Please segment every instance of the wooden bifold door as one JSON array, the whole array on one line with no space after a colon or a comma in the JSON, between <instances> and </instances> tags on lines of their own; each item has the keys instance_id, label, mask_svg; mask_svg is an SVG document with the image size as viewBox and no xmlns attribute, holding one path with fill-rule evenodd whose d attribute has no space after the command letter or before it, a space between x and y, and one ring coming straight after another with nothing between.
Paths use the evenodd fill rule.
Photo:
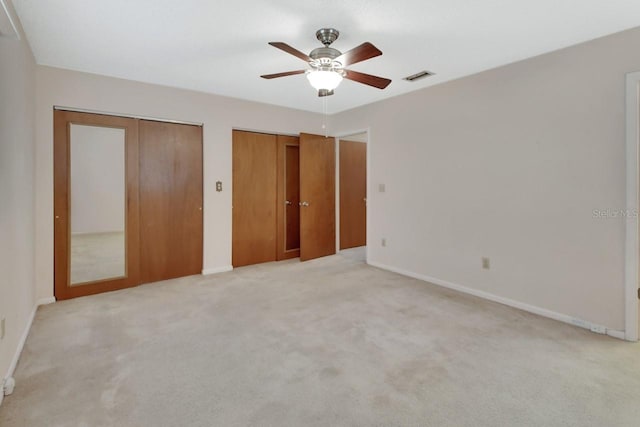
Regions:
<instances>
[{"instance_id":1,"label":"wooden bifold door","mask_svg":"<svg viewBox=\"0 0 640 427\"><path fill-rule=\"evenodd\" d=\"M277 172L276 163L277 155L276 151L277 137L273 135L251 132L233 131L233 156L232 168L233 172L232 219L232 265L236 267L276 260L276 232L277 228L276 205Z\"/></svg>"},{"instance_id":2,"label":"wooden bifold door","mask_svg":"<svg viewBox=\"0 0 640 427\"><path fill-rule=\"evenodd\" d=\"M120 289L154 281L200 273L202 268L202 127L196 126L59 110L54 110L54 293L58 300Z\"/></svg>"},{"instance_id":3,"label":"wooden bifold door","mask_svg":"<svg viewBox=\"0 0 640 427\"><path fill-rule=\"evenodd\" d=\"M303 261L335 253L335 139L322 136L301 133L299 137L240 131L233 131L233 190L232 263L234 267L298 257Z\"/></svg>"}]
</instances>

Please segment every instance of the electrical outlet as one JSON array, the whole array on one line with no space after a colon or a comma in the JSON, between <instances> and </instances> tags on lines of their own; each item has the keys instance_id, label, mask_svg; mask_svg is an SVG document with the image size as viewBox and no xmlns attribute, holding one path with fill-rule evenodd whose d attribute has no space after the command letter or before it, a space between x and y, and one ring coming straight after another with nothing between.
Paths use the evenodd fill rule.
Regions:
<instances>
[{"instance_id":1,"label":"electrical outlet","mask_svg":"<svg viewBox=\"0 0 640 427\"><path fill-rule=\"evenodd\" d=\"M382 247L386 247L386 238L382 238L381 241L381 245Z\"/></svg>"},{"instance_id":2,"label":"electrical outlet","mask_svg":"<svg viewBox=\"0 0 640 427\"><path fill-rule=\"evenodd\" d=\"M0 339L4 339L5 335L5 318L1 318L3 319L0 319Z\"/></svg>"},{"instance_id":3,"label":"electrical outlet","mask_svg":"<svg viewBox=\"0 0 640 427\"><path fill-rule=\"evenodd\" d=\"M221 181L217 181L216 184L216 190L217 192L221 192L222 190L222 183Z\"/></svg>"},{"instance_id":4,"label":"electrical outlet","mask_svg":"<svg viewBox=\"0 0 640 427\"><path fill-rule=\"evenodd\" d=\"M490 269L490 259L487 257L482 257L482 268L487 270Z\"/></svg>"}]
</instances>

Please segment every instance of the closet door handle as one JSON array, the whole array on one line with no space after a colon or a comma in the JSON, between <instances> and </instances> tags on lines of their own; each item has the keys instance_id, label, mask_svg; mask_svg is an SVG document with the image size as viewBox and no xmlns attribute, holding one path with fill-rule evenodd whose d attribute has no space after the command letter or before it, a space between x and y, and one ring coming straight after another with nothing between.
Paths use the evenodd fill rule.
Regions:
<instances>
[{"instance_id":1,"label":"closet door handle","mask_svg":"<svg viewBox=\"0 0 640 427\"><path fill-rule=\"evenodd\" d=\"M305 201L301 202L298 204L303 207L308 207L309 205L309 203Z\"/></svg>"},{"instance_id":2,"label":"closet door handle","mask_svg":"<svg viewBox=\"0 0 640 427\"><path fill-rule=\"evenodd\" d=\"M292 205L292 202L288 200L285 200L285 205L289 206L287 205Z\"/></svg>"}]
</instances>

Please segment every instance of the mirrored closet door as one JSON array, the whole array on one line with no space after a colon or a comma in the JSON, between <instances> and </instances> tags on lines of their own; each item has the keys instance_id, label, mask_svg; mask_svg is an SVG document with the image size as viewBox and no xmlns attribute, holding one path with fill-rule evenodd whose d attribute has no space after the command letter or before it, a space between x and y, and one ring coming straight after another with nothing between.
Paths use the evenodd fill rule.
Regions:
<instances>
[{"instance_id":1,"label":"mirrored closet door","mask_svg":"<svg viewBox=\"0 0 640 427\"><path fill-rule=\"evenodd\" d=\"M138 284L139 279L138 184L138 122L134 119L66 111L54 111L54 237L55 243L54 260L55 294L58 300L124 288Z\"/></svg>"}]
</instances>

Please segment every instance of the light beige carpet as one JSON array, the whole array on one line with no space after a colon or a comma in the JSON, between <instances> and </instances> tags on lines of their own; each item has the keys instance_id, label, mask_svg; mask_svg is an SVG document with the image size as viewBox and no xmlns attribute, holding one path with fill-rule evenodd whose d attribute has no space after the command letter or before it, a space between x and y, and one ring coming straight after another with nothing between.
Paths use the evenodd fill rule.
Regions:
<instances>
[{"instance_id":1,"label":"light beige carpet","mask_svg":"<svg viewBox=\"0 0 640 427\"><path fill-rule=\"evenodd\" d=\"M237 269L232 272L206 277L189 277L45 306L39 310L16 373L17 387L0 408L0 426L15 426L517 426L640 426L640 347L540 317L367 266L347 257L338 255L304 263L293 260Z\"/></svg>"}]
</instances>

